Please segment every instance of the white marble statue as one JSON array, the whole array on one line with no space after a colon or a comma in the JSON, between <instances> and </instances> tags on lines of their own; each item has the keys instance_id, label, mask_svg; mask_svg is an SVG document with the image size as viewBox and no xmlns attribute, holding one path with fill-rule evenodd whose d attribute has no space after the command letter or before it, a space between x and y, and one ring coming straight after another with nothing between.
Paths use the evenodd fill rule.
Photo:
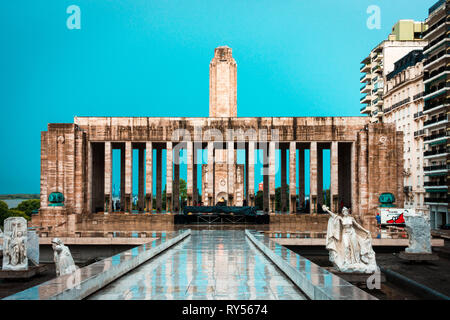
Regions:
<instances>
[{"instance_id":1,"label":"white marble statue","mask_svg":"<svg viewBox=\"0 0 450 320\"><path fill-rule=\"evenodd\" d=\"M366 230L359 224L355 220L349 213L348 209L344 207L341 216L332 212L324 204L323 210L329 213L330 217L328 223L326 239L326 247L329 251L329 258L337 270L343 272L374 273L377 269L375 257L375 253L372 248L371 237L370 231Z\"/></svg>"},{"instance_id":2,"label":"white marble statue","mask_svg":"<svg viewBox=\"0 0 450 320\"><path fill-rule=\"evenodd\" d=\"M73 259L69 249L67 246L65 246L59 238L53 238L52 241L52 247L54 251L54 259L56 270L56 275L59 276L70 274L76 271L76 267Z\"/></svg>"},{"instance_id":3,"label":"white marble statue","mask_svg":"<svg viewBox=\"0 0 450 320\"><path fill-rule=\"evenodd\" d=\"M416 213L412 209L404 214L405 221L405 225L407 232L409 236L409 246L405 250L406 253L432 253L431 244L431 233L430 220L429 216L420 213Z\"/></svg>"},{"instance_id":4,"label":"white marble statue","mask_svg":"<svg viewBox=\"0 0 450 320\"><path fill-rule=\"evenodd\" d=\"M26 248L27 240L27 221L22 217L9 217L4 222L4 232L3 255L3 261L2 270L28 270L27 246Z\"/></svg>"}]
</instances>

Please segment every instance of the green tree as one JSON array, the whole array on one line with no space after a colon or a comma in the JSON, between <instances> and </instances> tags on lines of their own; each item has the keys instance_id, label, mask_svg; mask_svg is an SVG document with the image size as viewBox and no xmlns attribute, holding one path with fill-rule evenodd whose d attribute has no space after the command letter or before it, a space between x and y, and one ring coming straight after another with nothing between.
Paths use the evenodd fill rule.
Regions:
<instances>
[{"instance_id":1,"label":"green tree","mask_svg":"<svg viewBox=\"0 0 450 320\"><path fill-rule=\"evenodd\" d=\"M180 177L179 187L181 202L182 204L187 198L187 184L185 180L181 178Z\"/></svg>"},{"instance_id":2,"label":"green tree","mask_svg":"<svg viewBox=\"0 0 450 320\"><path fill-rule=\"evenodd\" d=\"M275 189L275 210L277 211L281 211L281 187L279 187ZM287 205L286 210L287 212L289 209L289 185L287 185L286 190L286 202L287 200L286 207Z\"/></svg>"},{"instance_id":3,"label":"green tree","mask_svg":"<svg viewBox=\"0 0 450 320\"><path fill-rule=\"evenodd\" d=\"M40 200L36 199L32 199L34 200L27 200L23 201L18 205L16 209L23 212L30 217L31 217L32 211L40 208Z\"/></svg>"},{"instance_id":4,"label":"green tree","mask_svg":"<svg viewBox=\"0 0 450 320\"><path fill-rule=\"evenodd\" d=\"M257 208L257 210L263 210L263 191L260 190L256 192L255 199L255 205Z\"/></svg>"},{"instance_id":5,"label":"green tree","mask_svg":"<svg viewBox=\"0 0 450 320\"><path fill-rule=\"evenodd\" d=\"M9 212L8 205L6 203L6 202L0 200L0 225L3 226L3 222L8 216L8 210Z\"/></svg>"},{"instance_id":6,"label":"green tree","mask_svg":"<svg viewBox=\"0 0 450 320\"><path fill-rule=\"evenodd\" d=\"M8 211L7 218L12 217L22 217L26 219L28 222L31 219L27 214L22 211L15 209L11 209Z\"/></svg>"},{"instance_id":7,"label":"green tree","mask_svg":"<svg viewBox=\"0 0 450 320\"><path fill-rule=\"evenodd\" d=\"M6 215L8 211L8 206L5 201L0 200L0 216Z\"/></svg>"}]
</instances>

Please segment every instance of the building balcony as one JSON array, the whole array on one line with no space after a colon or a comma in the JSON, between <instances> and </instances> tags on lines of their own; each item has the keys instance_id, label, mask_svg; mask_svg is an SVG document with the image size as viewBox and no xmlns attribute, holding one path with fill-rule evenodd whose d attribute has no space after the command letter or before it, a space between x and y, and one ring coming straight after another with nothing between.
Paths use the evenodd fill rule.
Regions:
<instances>
[{"instance_id":1,"label":"building balcony","mask_svg":"<svg viewBox=\"0 0 450 320\"><path fill-rule=\"evenodd\" d=\"M360 79L360 83L369 82L371 78L371 74L369 73L367 73L363 75Z\"/></svg>"},{"instance_id":2,"label":"building balcony","mask_svg":"<svg viewBox=\"0 0 450 320\"><path fill-rule=\"evenodd\" d=\"M421 93L414 95L412 100L414 101L419 99L423 97L424 96L424 92L421 92Z\"/></svg>"},{"instance_id":3,"label":"building balcony","mask_svg":"<svg viewBox=\"0 0 450 320\"><path fill-rule=\"evenodd\" d=\"M424 126L423 127L424 129L438 126L442 125L447 124L448 120L446 119L448 119L446 114L442 114L438 116L424 122Z\"/></svg>"},{"instance_id":4,"label":"building balcony","mask_svg":"<svg viewBox=\"0 0 450 320\"><path fill-rule=\"evenodd\" d=\"M428 187L436 188L434 187L444 188L448 188L447 183L448 182L444 179L440 179L442 180L434 181L428 181L424 182L424 187L430 188Z\"/></svg>"},{"instance_id":5,"label":"building balcony","mask_svg":"<svg viewBox=\"0 0 450 320\"><path fill-rule=\"evenodd\" d=\"M448 166L446 165L432 165L430 166L425 166L424 169L423 167L425 176L431 177L446 176L449 171Z\"/></svg>"},{"instance_id":6,"label":"building balcony","mask_svg":"<svg viewBox=\"0 0 450 320\"><path fill-rule=\"evenodd\" d=\"M371 60L370 55L368 56L361 61L360 63L365 65L369 63L370 63Z\"/></svg>"},{"instance_id":7,"label":"building balcony","mask_svg":"<svg viewBox=\"0 0 450 320\"><path fill-rule=\"evenodd\" d=\"M384 92L384 88L382 87L376 87L378 88L374 88L372 91L372 95L377 95L381 97L382 97L382 96Z\"/></svg>"},{"instance_id":8,"label":"building balcony","mask_svg":"<svg viewBox=\"0 0 450 320\"><path fill-rule=\"evenodd\" d=\"M444 197L425 197L425 199L424 199L426 204L446 204L450 202L450 198Z\"/></svg>"},{"instance_id":9,"label":"building balcony","mask_svg":"<svg viewBox=\"0 0 450 320\"><path fill-rule=\"evenodd\" d=\"M360 99L360 103L365 104L369 104L372 98L371 99L371 95L368 94L364 96Z\"/></svg>"},{"instance_id":10,"label":"building balcony","mask_svg":"<svg viewBox=\"0 0 450 320\"><path fill-rule=\"evenodd\" d=\"M447 140L448 137L446 133L440 133L442 134L437 134L429 135L424 138L424 143L429 144L427 145L433 146L437 145L446 144Z\"/></svg>"},{"instance_id":11,"label":"building balcony","mask_svg":"<svg viewBox=\"0 0 450 320\"><path fill-rule=\"evenodd\" d=\"M448 154L446 149L444 148L440 149L425 151L424 154L424 158L433 158L437 157L446 156Z\"/></svg>"},{"instance_id":12,"label":"building balcony","mask_svg":"<svg viewBox=\"0 0 450 320\"><path fill-rule=\"evenodd\" d=\"M382 71L382 69L380 65L377 65L371 69L371 72L374 73L381 73Z\"/></svg>"},{"instance_id":13,"label":"building balcony","mask_svg":"<svg viewBox=\"0 0 450 320\"><path fill-rule=\"evenodd\" d=\"M373 85L369 84L365 84L367 85L362 86L360 90L360 93L369 93L372 89Z\"/></svg>"},{"instance_id":14,"label":"building balcony","mask_svg":"<svg viewBox=\"0 0 450 320\"><path fill-rule=\"evenodd\" d=\"M446 75L450 74L450 67L446 66L443 66L438 69L431 72L425 72L424 74L423 81L424 79L424 84L427 84L433 82L437 80L446 80Z\"/></svg>"},{"instance_id":15,"label":"building balcony","mask_svg":"<svg viewBox=\"0 0 450 320\"><path fill-rule=\"evenodd\" d=\"M424 100L429 100L439 96L444 93L448 91L450 88L450 83L446 83L442 82L440 84L436 86L432 86L427 90L425 90Z\"/></svg>"},{"instance_id":16,"label":"building balcony","mask_svg":"<svg viewBox=\"0 0 450 320\"><path fill-rule=\"evenodd\" d=\"M385 108L384 111L386 113L391 111L405 104L410 102L411 100L411 98L409 97L405 99L394 104L390 107L389 108Z\"/></svg>"},{"instance_id":17,"label":"building balcony","mask_svg":"<svg viewBox=\"0 0 450 320\"><path fill-rule=\"evenodd\" d=\"M442 133L427 135L429 136L425 137L424 141L430 141L445 137L446 139L447 135L445 132L442 132Z\"/></svg>"},{"instance_id":18,"label":"building balcony","mask_svg":"<svg viewBox=\"0 0 450 320\"><path fill-rule=\"evenodd\" d=\"M414 114L414 119L417 120L424 116L423 111L419 111L419 112Z\"/></svg>"},{"instance_id":19,"label":"building balcony","mask_svg":"<svg viewBox=\"0 0 450 320\"><path fill-rule=\"evenodd\" d=\"M446 22L450 21L450 17L446 16L444 16L444 17L435 23L430 26L429 27L427 30L422 33L423 39L427 39L431 37L431 35L435 34L435 32L439 31L444 26L446 26Z\"/></svg>"},{"instance_id":20,"label":"building balcony","mask_svg":"<svg viewBox=\"0 0 450 320\"><path fill-rule=\"evenodd\" d=\"M424 135L425 134L425 130L422 129L414 132L414 137L417 138Z\"/></svg>"},{"instance_id":21,"label":"building balcony","mask_svg":"<svg viewBox=\"0 0 450 320\"><path fill-rule=\"evenodd\" d=\"M450 99L440 98L442 99L435 99L427 101L425 103L423 112L426 114L432 113L440 110L441 109L450 105Z\"/></svg>"},{"instance_id":22,"label":"building balcony","mask_svg":"<svg viewBox=\"0 0 450 320\"><path fill-rule=\"evenodd\" d=\"M426 171L437 171L448 170L447 165L443 164L445 165L438 165L426 166L423 168L425 172Z\"/></svg>"},{"instance_id":23,"label":"building balcony","mask_svg":"<svg viewBox=\"0 0 450 320\"><path fill-rule=\"evenodd\" d=\"M360 113L363 114L370 114L372 110L372 107L369 105L367 105L365 106L360 109Z\"/></svg>"},{"instance_id":24,"label":"building balcony","mask_svg":"<svg viewBox=\"0 0 450 320\"><path fill-rule=\"evenodd\" d=\"M360 72L363 73L368 73L370 70L370 63L364 65L360 68Z\"/></svg>"},{"instance_id":25,"label":"building balcony","mask_svg":"<svg viewBox=\"0 0 450 320\"><path fill-rule=\"evenodd\" d=\"M441 0L437 2L433 5L433 6L429 8L428 13L430 15L432 15L434 12L435 11L441 7L441 6L445 4L446 0Z\"/></svg>"},{"instance_id":26,"label":"building balcony","mask_svg":"<svg viewBox=\"0 0 450 320\"><path fill-rule=\"evenodd\" d=\"M372 115L374 117L376 117L381 118L384 114L385 113L381 110L375 110Z\"/></svg>"},{"instance_id":27,"label":"building balcony","mask_svg":"<svg viewBox=\"0 0 450 320\"><path fill-rule=\"evenodd\" d=\"M445 33L444 34L431 41L428 45L424 47L423 52L423 54L427 54L439 47L446 42L448 41L446 40L450 40L449 36Z\"/></svg>"},{"instance_id":28,"label":"building balcony","mask_svg":"<svg viewBox=\"0 0 450 320\"><path fill-rule=\"evenodd\" d=\"M445 62L446 60L446 59L450 58L450 53L447 53L447 50L445 50L438 53L438 54L431 57L426 60L423 65L425 71L428 70L432 69L433 67L434 66L441 62Z\"/></svg>"}]
</instances>

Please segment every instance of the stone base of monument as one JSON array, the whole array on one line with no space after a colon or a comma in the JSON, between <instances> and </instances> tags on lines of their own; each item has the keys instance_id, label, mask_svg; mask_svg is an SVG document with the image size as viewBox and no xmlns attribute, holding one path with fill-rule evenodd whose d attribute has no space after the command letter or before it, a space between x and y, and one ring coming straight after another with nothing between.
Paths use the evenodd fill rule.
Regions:
<instances>
[{"instance_id":1,"label":"stone base of monument","mask_svg":"<svg viewBox=\"0 0 450 320\"><path fill-rule=\"evenodd\" d=\"M439 256L437 254L431 253L409 253L407 252L403 251L399 253L398 257L403 260L416 262L427 261L434 261L439 260Z\"/></svg>"},{"instance_id":2,"label":"stone base of monument","mask_svg":"<svg viewBox=\"0 0 450 320\"><path fill-rule=\"evenodd\" d=\"M325 269L337 276L353 284L361 284L366 283L369 277L373 275L373 274L362 273L356 272L352 273L342 272L337 270L333 267L326 267ZM386 282L386 278L384 274L380 272L380 282Z\"/></svg>"},{"instance_id":3,"label":"stone base of monument","mask_svg":"<svg viewBox=\"0 0 450 320\"><path fill-rule=\"evenodd\" d=\"M28 279L34 276L44 273L47 269L47 265L38 265L36 266L30 266L29 265L28 270L0 270L0 279Z\"/></svg>"}]
</instances>

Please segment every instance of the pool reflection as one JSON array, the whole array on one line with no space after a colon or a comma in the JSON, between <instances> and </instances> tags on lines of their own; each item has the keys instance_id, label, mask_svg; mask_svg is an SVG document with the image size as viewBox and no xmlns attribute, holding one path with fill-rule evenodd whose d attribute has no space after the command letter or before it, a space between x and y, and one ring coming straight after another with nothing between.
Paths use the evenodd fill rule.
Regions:
<instances>
[{"instance_id":1,"label":"pool reflection","mask_svg":"<svg viewBox=\"0 0 450 320\"><path fill-rule=\"evenodd\" d=\"M93 295L88 299L133 299L137 300L146 299L166 300L199 299L235 299L239 300L256 299L294 299L301 300L305 299L304 295L277 269L273 263L269 260L247 239L243 230L193 230L192 235L177 245L129 273Z\"/></svg>"}]
</instances>

